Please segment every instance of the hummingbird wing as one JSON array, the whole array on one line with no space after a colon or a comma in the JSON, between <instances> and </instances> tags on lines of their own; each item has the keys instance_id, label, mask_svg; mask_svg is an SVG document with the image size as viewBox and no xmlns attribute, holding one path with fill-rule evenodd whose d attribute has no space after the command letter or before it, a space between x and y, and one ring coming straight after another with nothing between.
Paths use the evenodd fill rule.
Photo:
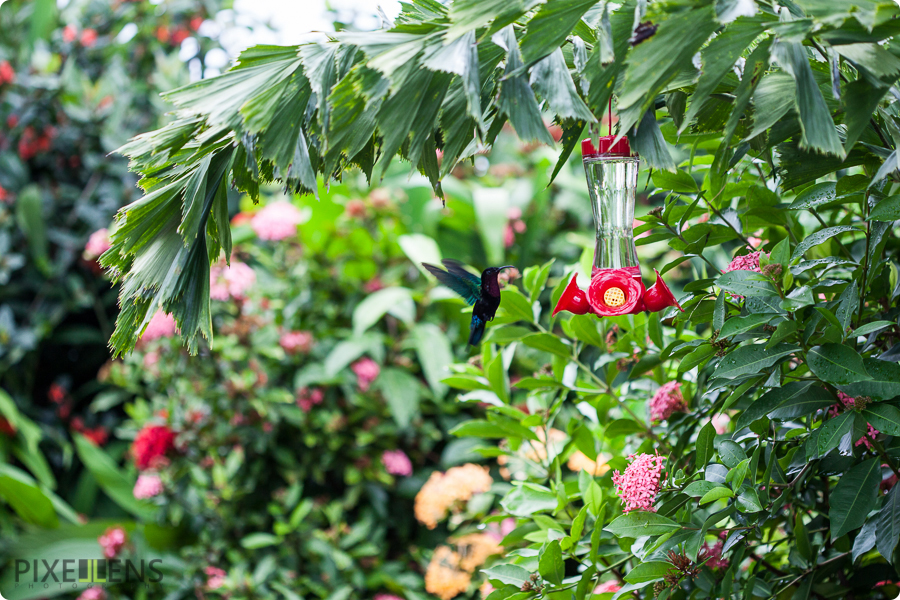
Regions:
<instances>
[{"instance_id":1,"label":"hummingbird wing","mask_svg":"<svg viewBox=\"0 0 900 600\"><path fill-rule=\"evenodd\" d=\"M441 262L449 269L446 271L437 266L426 263L421 264L443 284L451 289L458 294L470 305L474 305L481 297L481 279L477 276L465 270L459 262L454 260L446 259Z\"/></svg>"}]
</instances>

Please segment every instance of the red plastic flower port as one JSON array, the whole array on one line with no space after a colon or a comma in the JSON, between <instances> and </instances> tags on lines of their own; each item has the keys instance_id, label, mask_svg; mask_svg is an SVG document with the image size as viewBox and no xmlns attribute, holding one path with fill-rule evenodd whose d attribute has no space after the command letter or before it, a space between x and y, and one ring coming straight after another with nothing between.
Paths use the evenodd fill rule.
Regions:
<instances>
[{"instance_id":1,"label":"red plastic flower port","mask_svg":"<svg viewBox=\"0 0 900 600\"><path fill-rule=\"evenodd\" d=\"M682 312L684 312L682 308L668 287L662 279L658 271L654 269L657 277L655 284L646 290L643 298L646 309L652 312L657 312L671 306L676 306Z\"/></svg>"},{"instance_id":2,"label":"red plastic flower port","mask_svg":"<svg viewBox=\"0 0 900 600\"><path fill-rule=\"evenodd\" d=\"M592 277L588 293L588 300L594 312L600 316L612 316L628 314L635 314L645 309L642 299L644 292L643 284L627 269L602 269L596 271Z\"/></svg>"},{"instance_id":3,"label":"red plastic flower port","mask_svg":"<svg viewBox=\"0 0 900 600\"><path fill-rule=\"evenodd\" d=\"M578 287L576 281L578 275L573 275L571 280L558 301L552 315L555 316L558 312L567 311L580 315L590 312L590 306L585 292Z\"/></svg>"}]
</instances>

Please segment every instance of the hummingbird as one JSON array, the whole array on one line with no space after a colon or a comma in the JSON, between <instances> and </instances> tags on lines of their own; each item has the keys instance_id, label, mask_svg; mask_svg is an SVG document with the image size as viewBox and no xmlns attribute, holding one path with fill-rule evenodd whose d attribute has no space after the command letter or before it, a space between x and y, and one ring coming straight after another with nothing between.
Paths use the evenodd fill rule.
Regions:
<instances>
[{"instance_id":1,"label":"hummingbird","mask_svg":"<svg viewBox=\"0 0 900 600\"><path fill-rule=\"evenodd\" d=\"M492 267L485 269L479 277L467 271L459 261L445 258L441 263L446 267L446 271L437 266L422 262L423 267L431 273L443 284L461 296L468 304L473 306L473 312L470 327L469 345L478 345L484 334L486 323L494 318L496 311L500 304L501 296L498 276L503 269L515 267L511 265L499 267Z\"/></svg>"}]
</instances>

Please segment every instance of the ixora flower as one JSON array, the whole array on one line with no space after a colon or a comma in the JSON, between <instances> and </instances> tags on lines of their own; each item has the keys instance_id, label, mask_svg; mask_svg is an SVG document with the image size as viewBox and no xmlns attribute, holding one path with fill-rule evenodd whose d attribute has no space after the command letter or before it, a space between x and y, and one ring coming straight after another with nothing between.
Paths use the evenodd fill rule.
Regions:
<instances>
[{"instance_id":1,"label":"ixora flower","mask_svg":"<svg viewBox=\"0 0 900 600\"><path fill-rule=\"evenodd\" d=\"M622 586L620 582L616 580L609 580L602 583L595 588L593 592L595 594L609 593L613 593L617 592L621 590Z\"/></svg>"},{"instance_id":2,"label":"ixora flower","mask_svg":"<svg viewBox=\"0 0 900 600\"><path fill-rule=\"evenodd\" d=\"M292 204L283 200L268 204L251 218L250 225L260 239L272 241L278 241L291 237L297 233L297 226L305 221L301 211Z\"/></svg>"},{"instance_id":3,"label":"ixora flower","mask_svg":"<svg viewBox=\"0 0 900 600\"><path fill-rule=\"evenodd\" d=\"M633 510L645 510L651 512L655 512L653 505L660 486L660 479L665 457L661 457L658 453L654 455L643 453L639 455L632 455L628 457L632 462L621 475L618 470L614 472L612 479L618 494L624 502L623 513L627 513Z\"/></svg>"},{"instance_id":4,"label":"ixora flower","mask_svg":"<svg viewBox=\"0 0 900 600\"><path fill-rule=\"evenodd\" d=\"M240 261L232 260L230 266L221 261L210 268L210 299L224 301L230 298L243 299L245 292L256 283L256 275L252 268Z\"/></svg>"},{"instance_id":5,"label":"ixora flower","mask_svg":"<svg viewBox=\"0 0 900 600\"><path fill-rule=\"evenodd\" d=\"M104 588L97 586L99 587L90 587L86 589L79 595L77 600L104 600L107 598L107 594Z\"/></svg>"},{"instance_id":6,"label":"ixora flower","mask_svg":"<svg viewBox=\"0 0 900 600\"><path fill-rule=\"evenodd\" d=\"M224 585L227 574L224 570L216 567L207 566L204 571L207 576L207 581L206 585L208 589L213 590L220 588Z\"/></svg>"},{"instance_id":7,"label":"ixora flower","mask_svg":"<svg viewBox=\"0 0 900 600\"><path fill-rule=\"evenodd\" d=\"M167 426L159 425L151 425L143 428L137 435L131 447L131 453L139 470L143 471L158 465L164 458L166 454L174 448L174 434Z\"/></svg>"},{"instance_id":8,"label":"ixora flower","mask_svg":"<svg viewBox=\"0 0 900 600\"><path fill-rule=\"evenodd\" d=\"M82 256L86 260L92 261L97 259L111 247L109 232L107 228L103 228L96 231L90 235L87 242Z\"/></svg>"},{"instance_id":9,"label":"ixora flower","mask_svg":"<svg viewBox=\"0 0 900 600\"><path fill-rule=\"evenodd\" d=\"M164 488L160 477L154 473L143 473L139 475L133 490L133 494L136 499L148 499L156 496L162 493Z\"/></svg>"},{"instance_id":10,"label":"ixora flower","mask_svg":"<svg viewBox=\"0 0 900 600\"><path fill-rule=\"evenodd\" d=\"M98 538L98 542L103 549L104 558L111 559L116 557L127 542L127 535L124 529L120 527L111 527L102 535Z\"/></svg>"},{"instance_id":11,"label":"ixora flower","mask_svg":"<svg viewBox=\"0 0 900 600\"><path fill-rule=\"evenodd\" d=\"M641 312L644 308L642 299L645 291L642 282L633 276L632 272L627 269L602 269L595 272L592 277L587 296L590 305L594 312L601 316L614 316Z\"/></svg>"},{"instance_id":12,"label":"ixora flower","mask_svg":"<svg viewBox=\"0 0 900 600\"><path fill-rule=\"evenodd\" d=\"M725 273L737 270L746 270L761 273L760 260L761 251L757 251L746 255L736 256L724 270Z\"/></svg>"},{"instance_id":13,"label":"ixora flower","mask_svg":"<svg viewBox=\"0 0 900 600\"><path fill-rule=\"evenodd\" d=\"M312 333L308 331L290 331L282 334L279 341L280 346L289 354L293 354L306 353L310 351L312 347L314 339Z\"/></svg>"},{"instance_id":14,"label":"ixora flower","mask_svg":"<svg viewBox=\"0 0 900 600\"><path fill-rule=\"evenodd\" d=\"M416 518L430 529L435 529L437 525L446 515L447 511L459 502L466 502L476 493L480 493L488 491L493 483L488 468L469 463L465 465L450 468L446 473L434 472L420 490L415 499L414 510Z\"/></svg>"},{"instance_id":15,"label":"ixora flower","mask_svg":"<svg viewBox=\"0 0 900 600\"><path fill-rule=\"evenodd\" d=\"M409 457L401 450L398 449L394 450L387 450L383 452L381 459L386 471L390 474L400 476L410 476L413 472L413 467Z\"/></svg>"},{"instance_id":16,"label":"ixora flower","mask_svg":"<svg viewBox=\"0 0 900 600\"><path fill-rule=\"evenodd\" d=\"M659 388L649 402L650 415L652 421L663 421L669 419L674 412L687 412L687 406L681 392L681 383L674 381L670 381Z\"/></svg>"},{"instance_id":17,"label":"ixora flower","mask_svg":"<svg viewBox=\"0 0 900 600\"><path fill-rule=\"evenodd\" d=\"M172 337L177 333L177 325L174 317L170 314L165 313L161 310L158 310L147 325L141 337L141 341L148 342L156 339Z\"/></svg>"},{"instance_id":18,"label":"ixora flower","mask_svg":"<svg viewBox=\"0 0 900 600\"><path fill-rule=\"evenodd\" d=\"M443 600L449 600L463 592L467 589L471 581L471 575L459 568L460 558L459 554L447 546L439 546L435 551L426 571L424 579L426 591L437 596Z\"/></svg>"},{"instance_id":19,"label":"ixora flower","mask_svg":"<svg viewBox=\"0 0 900 600\"><path fill-rule=\"evenodd\" d=\"M367 392L371 384L378 376L380 372L380 367L376 362L369 358L362 358L351 365L352 371L356 374L358 386L361 392Z\"/></svg>"}]
</instances>

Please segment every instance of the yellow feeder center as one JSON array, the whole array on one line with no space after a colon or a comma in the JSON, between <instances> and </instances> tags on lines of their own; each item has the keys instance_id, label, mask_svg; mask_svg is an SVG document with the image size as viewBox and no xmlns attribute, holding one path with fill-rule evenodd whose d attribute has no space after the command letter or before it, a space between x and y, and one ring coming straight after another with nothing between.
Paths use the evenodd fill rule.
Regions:
<instances>
[{"instance_id":1,"label":"yellow feeder center","mask_svg":"<svg viewBox=\"0 0 900 600\"><path fill-rule=\"evenodd\" d=\"M604 293L603 298L605 305L612 307L619 307L626 303L626 296L623 290L617 287L609 287Z\"/></svg>"}]
</instances>

